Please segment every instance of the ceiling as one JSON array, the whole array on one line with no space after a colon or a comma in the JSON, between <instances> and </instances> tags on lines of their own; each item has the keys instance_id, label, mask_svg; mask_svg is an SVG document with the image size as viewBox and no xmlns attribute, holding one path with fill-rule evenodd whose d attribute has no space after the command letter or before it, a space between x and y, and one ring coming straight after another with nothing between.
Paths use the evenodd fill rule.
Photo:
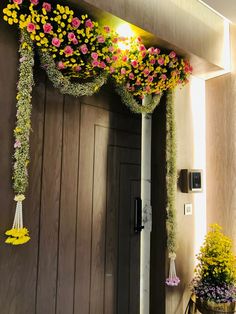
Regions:
<instances>
[{"instance_id":1,"label":"ceiling","mask_svg":"<svg viewBox=\"0 0 236 314\"><path fill-rule=\"evenodd\" d=\"M202 2L209 6L214 10L219 13L223 16L225 17L233 23L235 23L236 25L236 0L202 0L199 2Z\"/></svg>"}]
</instances>

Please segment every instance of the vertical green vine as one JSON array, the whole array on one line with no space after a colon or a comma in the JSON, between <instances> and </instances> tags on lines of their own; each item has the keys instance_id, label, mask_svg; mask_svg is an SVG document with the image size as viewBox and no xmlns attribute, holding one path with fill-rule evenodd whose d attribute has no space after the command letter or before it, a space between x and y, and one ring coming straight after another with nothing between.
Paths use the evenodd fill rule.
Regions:
<instances>
[{"instance_id":1,"label":"vertical green vine","mask_svg":"<svg viewBox=\"0 0 236 314\"><path fill-rule=\"evenodd\" d=\"M166 284L172 286L177 286L180 281L176 274L175 265L176 252L177 248L176 229L176 210L175 208L177 184L177 174L176 157L177 153L176 144L176 130L175 117L174 102L173 91L171 90L167 93L166 110L166 179L167 199L166 206L167 218L166 222L167 234L167 246L169 254L170 262L170 267L169 276L166 281Z\"/></svg>"},{"instance_id":2,"label":"vertical green vine","mask_svg":"<svg viewBox=\"0 0 236 314\"><path fill-rule=\"evenodd\" d=\"M22 201L25 199L25 193L28 186L28 166L30 157L29 150L29 141L31 126L31 116L32 106L31 102L32 94L32 87L34 82L33 77L33 71L34 59L33 44L26 30L22 30L21 35L19 52L20 54L19 63L20 61L19 70L19 80L17 86L17 90L18 90L16 98L17 102L16 126L14 130L15 143L14 144L14 156L13 179L13 187L16 195L14 200L17 202L14 222L12 228L6 232L7 237L6 243L17 245L25 243L30 240L29 234L27 229L23 227Z\"/></svg>"}]
</instances>

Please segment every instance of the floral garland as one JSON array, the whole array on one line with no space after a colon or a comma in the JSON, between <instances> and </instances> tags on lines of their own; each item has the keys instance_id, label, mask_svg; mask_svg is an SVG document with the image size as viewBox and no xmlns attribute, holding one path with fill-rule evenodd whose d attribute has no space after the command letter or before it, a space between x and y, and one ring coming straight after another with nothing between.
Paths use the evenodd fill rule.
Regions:
<instances>
[{"instance_id":1,"label":"floral garland","mask_svg":"<svg viewBox=\"0 0 236 314\"><path fill-rule=\"evenodd\" d=\"M69 7L57 4L53 5L46 1L41 4L39 0L14 0L4 10L4 20L11 24L16 24L22 29L26 29L35 45L40 48L40 53L51 81L62 93L76 96L89 95L99 90L108 74L112 76L117 84L117 90L125 103L133 112L145 112L145 108L139 109L142 104L141 100L145 94L157 95L168 89L172 89L179 84L185 85L192 70L188 61L178 57L174 51L167 54L163 53L159 48L152 47L148 49L143 45L140 37L131 39L128 46L126 38L120 37L108 26L100 27L97 22L92 21L86 14L79 17ZM93 82L74 83L76 79L89 80ZM153 104L148 107L146 112L150 113L155 107ZM119 45L122 41L126 49L121 49ZM131 93L132 97L125 93L124 88Z\"/></svg>"},{"instance_id":2,"label":"floral garland","mask_svg":"<svg viewBox=\"0 0 236 314\"><path fill-rule=\"evenodd\" d=\"M8 238L6 243L21 244L26 242L30 239L27 229L23 227L22 209L22 203L28 182L27 168L29 161L29 142L31 107L31 94L33 82L33 45L38 48L42 66L55 87L59 89L61 93L76 96L92 95L99 90L109 76L115 81L117 93L121 96L121 100L135 113L151 113L159 103L163 92L172 90L178 85L185 85L192 70L189 62L177 56L174 50L167 54L156 48L152 47L148 49L142 44L140 37L131 40L129 45L126 38L121 38L108 26L100 27L97 22L93 21L85 14L78 17L69 7L36 0L9 0L10 2L3 10L4 20L11 25L16 24L21 30L22 37L20 49L20 75L17 98L17 125L14 132L15 140L14 188L17 202L16 213L12 229L7 232ZM172 91L167 98L167 219L168 247L171 260L171 274L169 283L176 284L171 278L177 278L174 265L176 247L174 205L174 192L176 181L176 160ZM146 95L151 95L149 104L143 106L141 100ZM122 41L127 47L122 50L119 45Z\"/></svg>"},{"instance_id":3,"label":"floral garland","mask_svg":"<svg viewBox=\"0 0 236 314\"><path fill-rule=\"evenodd\" d=\"M56 68L54 60L48 52L43 52L41 49L39 52L42 67L46 70L48 77L53 84L54 87L59 89L62 94L66 94L77 97L84 96L90 96L97 92L102 85L106 82L107 78L107 74L101 74L97 77L91 82L81 83L71 83L68 77L64 76L61 71Z\"/></svg>"},{"instance_id":4,"label":"floral garland","mask_svg":"<svg viewBox=\"0 0 236 314\"><path fill-rule=\"evenodd\" d=\"M23 227L22 208L22 202L25 198L24 194L28 185L28 176L29 152L29 139L31 127L31 109L32 111L31 99L32 87L34 82L33 77L34 54L32 41L29 38L27 32L23 31L21 33L20 56L19 79L17 88L18 92L16 97L17 101L17 111L16 118L17 116L16 126L14 132L15 139L14 150L15 148L14 156L13 187L16 195L14 199L17 203L15 217L12 229L7 231L5 234L9 236L5 242L15 245L26 243L30 240L29 234L27 229Z\"/></svg>"},{"instance_id":5,"label":"floral garland","mask_svg":"<svg viewBox=\"0 0 236 314\"><path fill-rule=\"evenodd\" d=\"M175 202L176 198L177 178L176 155L176 133L175 116L174 109L173 92L169 91L167 95L166 110L166 178L167 198L167 202L166 206L167 216L166 226L167 230L167 246L169 254L170 262L169 276L166 280L166 284L170 286L177 286L180 281L176 274L175 264L176 252L177 248L176 229L176 217Z\"/></svg>"}]
</instances>

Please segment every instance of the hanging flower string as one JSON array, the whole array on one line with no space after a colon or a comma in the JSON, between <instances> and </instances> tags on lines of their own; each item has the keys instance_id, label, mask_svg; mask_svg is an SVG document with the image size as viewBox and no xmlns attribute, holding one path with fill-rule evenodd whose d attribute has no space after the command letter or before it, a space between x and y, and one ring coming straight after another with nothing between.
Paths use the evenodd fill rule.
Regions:
<instances>
[{"instance_id":1,"label":"hanging flower string","mask_svg":"<svg viewBox=\"0 0 236 314\"><path fill-rule=\"evenodd\" d=\"M31 125L31 95L33 83L33 73L34 57L32 41L30 40L27 32L22 30L21 34L20 53L19 79L17 88L18 92L16 97L17 103L17 117L16 126L14 130L15 143L14 146L15 151L14 154L13 185L16 195L14 199L16 202L16 209L14 221L12 228L6 232L7 238L6 242L15 245L22 244L28 242L30 239L28 231L23 225L22 203L25 198L24 194L28 185L28 175L29 153L29 140Z\"/></svg>"},{"instance_id":2,"label":"hanging flower string","mask_svg":"<svg viewBox=\"0 0 236 314\"><path fill-rule=\"evenodd\" d=\"M176 286L179 284L180 280L176 274L176 270L175 263L177 246L176 231L176 215L175 206L177 183L177 179L176 156L176 133L175 118L174 109L173 92L169 91L167 94L166 111L166 176L167 198L166 210L167 212L167 219L166 223L167 231L167 246L169 254L170 263L169 272L169 276L166 280L166 284L169 286Z\"/></svg>"},{"instance_id":3,"label":"hanging flower string","mask_svg":"<svg viewBox=\"0 0 236 314\"><path fill-rule=\"evenodd\" d=\"M140 37L132 38L128 43L127 38L121 37L108 26L101 27L97 22L93 21L85 14L78 16L67 6L34 0L13 0L13 3L8 4L4 10L4 18L10 25L17 24L20 29L26 29L31 39L40 51L41 62L54 86L60 89L61 93L76 96L91 95L99 90L106 81L107 76L112 77L116 85L116 89L122 100L133 112L142 113L140 112L152 113L163 91L171 89L180 84L185 85L188 81L188 77L191 73L192 69L188 61L178 57L174 51L166 54L158 48L151 47L148 49L144 46ZM145 95L154 95L153 102L146 108L142 108L142 99ZM124 45L124 49L120 49L120 43Z\"/></svg>"}]
</instances>

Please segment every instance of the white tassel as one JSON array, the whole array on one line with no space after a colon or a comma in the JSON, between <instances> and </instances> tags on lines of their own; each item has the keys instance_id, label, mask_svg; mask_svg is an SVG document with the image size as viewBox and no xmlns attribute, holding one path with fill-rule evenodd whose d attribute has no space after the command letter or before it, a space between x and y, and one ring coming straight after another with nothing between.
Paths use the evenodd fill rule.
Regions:
<instances>
[{"instance_id":1,"label":"white tassel","mask_svg":"<svg viewBox=\"0 0 236 314\"><path fill-rule=\"evenodd\" d=\"M9 230L5 233L8 237L5 242L6 243L14 245L24 244L30 240L29 231L23 225L23 212L22 203L25 198L24 195L18 195L13 199L17 202L16 204L16 208L13 225L12 224L12 229Z\"/></svg>"},{"instance_id":2,"label":"white tassel","mask_svg":"<svg viewBox=\"0 0 236 314\"><path fill-rule=\"evenodd\" d=\"M169 286L178 286L178 285L180 282L180 280L176 274L176 269L175 264L176 254L172 252L173 253L169 253L170 263L169 273L169 277L166 280L166 284Z\"/></svg>"},{"instance_id":3,"label":"white tassel","mask_svg":"<svg viewBox=\"0 0 236 314\"><path fill-rule=\"evenodd\" d=\"M16 210L13 224L12 228L15 229L19 229L23 228L23 220L22 205L22 201L17 201L16 208Z\"/></svg>"}]
</instances>

